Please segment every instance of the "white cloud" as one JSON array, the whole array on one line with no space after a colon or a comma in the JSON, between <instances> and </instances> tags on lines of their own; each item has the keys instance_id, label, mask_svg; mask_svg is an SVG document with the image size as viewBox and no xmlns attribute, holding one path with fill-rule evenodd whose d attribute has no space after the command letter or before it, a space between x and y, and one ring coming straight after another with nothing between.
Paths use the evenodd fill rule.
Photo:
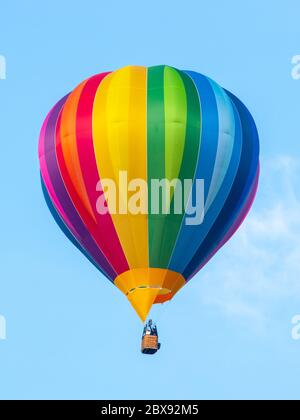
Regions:
<instances>
[{"instance_id":1,"label":"white cloud","mask_svg":"<svg viewBox=\"0 0 300 420\"><path fill-rule=\"evenodd\" d=\"M203 303L216 306L225 314L229 316L238 316L238 320L249 321L258 329L264 328L267 324L270 307L277 307L298 296L300 313L300 200L297 194L300 177L300 166L298 161L290 156L281 156L269 161L262 161L262 170L258 195L254 206L241 228L231 240L209 264L207 269L203 271L203 280L201 294Z\"/></svg>"}]
</instances>

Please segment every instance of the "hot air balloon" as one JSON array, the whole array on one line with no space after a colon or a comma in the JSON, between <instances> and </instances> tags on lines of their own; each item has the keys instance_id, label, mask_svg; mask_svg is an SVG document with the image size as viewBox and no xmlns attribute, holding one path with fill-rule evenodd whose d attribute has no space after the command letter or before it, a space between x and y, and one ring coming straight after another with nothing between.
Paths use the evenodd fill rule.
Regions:
<instances>
[{"instance_id":1,"label":"hot air balloon","mask_svg":"<svg viewBox=\"0 0 300 420\"><path fill-rule=\"evenodd\" d=\"M206 76L192 71L183 71L167 66L144 67L140 66L128 66L115 71L96 75L86 80L58 102L49 113L42 126L39 143L39 154L42 188L50 211L63 232L103 275L125 295L142 321L145 322L152 306L171 300L232 236L244 220L255 198L259 176L259 143L257 130L251 114L239 99ZM152 192L153 182L158 180L164 186L171 184L157 203ZM202 203L202 210L197 209L195 198ZM182 211L175 211L176 203L181 207ZM181 198L177 199L177 192L181 192ZM197 197L198 186L201 193Z\"/></svg>"}]
</instances>

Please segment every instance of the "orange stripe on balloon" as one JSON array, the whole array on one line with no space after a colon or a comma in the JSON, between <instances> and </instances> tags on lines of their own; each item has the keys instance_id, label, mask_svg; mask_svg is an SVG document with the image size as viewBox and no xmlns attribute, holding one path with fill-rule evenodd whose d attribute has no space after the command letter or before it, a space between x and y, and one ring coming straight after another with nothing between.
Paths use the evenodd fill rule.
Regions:
<instances>
[{"instance_id":1,"label":"orange stripe on balloon","mask_svg":"<svg viewBox=\"0 0 300 420\"><path fill-rule=\"evenodd\" d=\"M63 108L61 115L60 138L65 164L71 180L77 193L89 214L96 221L94 213L90 202L88 196L82 174L78 152L76 138L76 127L78 103L85 85L88 81L84 81L70 94Z\"/></svg>"}]
</instances>

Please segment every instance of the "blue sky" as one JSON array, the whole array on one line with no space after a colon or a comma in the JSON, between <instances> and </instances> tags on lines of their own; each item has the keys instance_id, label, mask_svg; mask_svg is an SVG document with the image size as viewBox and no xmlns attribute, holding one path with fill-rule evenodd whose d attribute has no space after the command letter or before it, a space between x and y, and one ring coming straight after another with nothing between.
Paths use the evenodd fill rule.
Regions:
<instances>
[{"instance_id":1,"label":"blue sky","mask_svg":"<svg viewBox=\"0 0 300 420\"><path fill-rule=\"evenodd\" d=\"M300 81L292 78L292 57L300 53L299 0L269 2L226 0L195 1L103 2L90 0L68 2L2 1L0 15L0 54L6 57L6 80L0 80L0 180L1 184L0 311L7 321L7 341L0 340L0 398L140 399L159 398L213 399L242 398L300 398L300 342L291 339L291 318L300 312L300 206L299 187L300 173L299 110ZM145 357L139 353L141 325L125 298L94 269L63 236L54 223L44 203L39 182L37 151L38 134L45 115L54 103L83 79L98 72L115 69L128 64L154 65L165 64L206 74L234 93L246 103L254 116L260 133L262 173L258 196L250 215L240 231L174 300L166 309L159 325L162 349L155 357Z\"/></svg>"}]
</instances>

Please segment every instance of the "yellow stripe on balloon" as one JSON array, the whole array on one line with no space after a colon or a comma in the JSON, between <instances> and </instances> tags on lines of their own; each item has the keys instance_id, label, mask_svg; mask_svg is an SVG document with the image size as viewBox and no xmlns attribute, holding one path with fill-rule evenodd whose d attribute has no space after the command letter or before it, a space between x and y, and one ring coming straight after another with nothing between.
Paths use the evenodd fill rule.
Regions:
<instances>
[{"instance_id":1,"label":"yellow stripe on balloon","mask_svg":"<svg viewBox=\"0 0 300 420\"><path fill-rule=\"evenodd\" d=\"M62 150L66 167L75 189L86 209L95 221L95 218L86 189L82 174L80 162L78 154L76 134L77 109L79 100L83 89L86 83L86 81L78 86L69 96L63 108L61 118L60 134Z\"/></svg>"},{"instance_id":2,"label":"yellow stripe on balloon","mask_svg":"<svg viewBox=\"0 0 300 420\"><path fill-rule=\"evenodd\" d=\"M113 207L108 194L106 196L110 213L121 244L130 268L139 268L148 267L148 219L147 214L132 214L131 211L127 211L127 203L134 192L127 193L126 184L119 185L120 172L126 172L127 182L137 179L144 180L147 186L147 153L146 122L147 72L146 68L137 66L128 66L108 75L101 83L95 97L93 113L93 132L94 146L97 165L101 180L110 179L114 181L117 186L117 195L121 193L120 200L117 198L117 209ZM147 200L147 191L143 199ZM147 209L147 201L145 205L145 213ZM128 214L119 214L123 212Z\"/></svg>"}]
</instances>

